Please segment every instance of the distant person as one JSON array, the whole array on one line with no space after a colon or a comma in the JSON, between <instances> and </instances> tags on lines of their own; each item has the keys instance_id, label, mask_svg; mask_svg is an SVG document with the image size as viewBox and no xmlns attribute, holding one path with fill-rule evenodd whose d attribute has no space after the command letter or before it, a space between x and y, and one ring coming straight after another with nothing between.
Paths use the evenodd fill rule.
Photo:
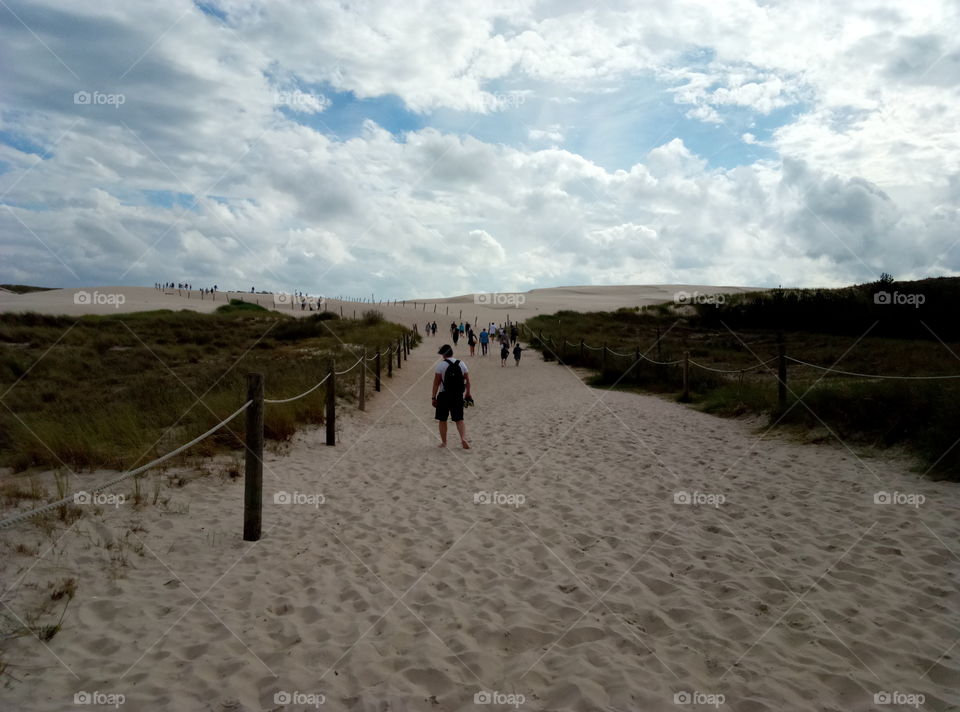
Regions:
<instances>
[{"instance_id":1,"label":"distant person","mask_svg":"<svg viewBox=\"0 0 960 712\"><path fill-rule=\"evenodd\" d=\"M435 321L434 321L431 326L432 336L436 336L437 329L437 325Z\"/></svg>"},{"instance_id":2,"label":"distant person","mask_svg":"<svg viewBox=\"0 0 960 712\"><path fill-rule=\"evenodd\" d=\"M479 341L481 348L481 355L485 357L488 353L489 338L489 334L487 330L483 329L479 335Z\"/></svg>"},{"instance_id":3,"label":"distant person","mask_svg":"<svg viewBox=\"0 0 960 712\"><path fill-rule=\"evenodd\" d=\"M467 365L461 361L452 359L453 351L452 346L444 344L437 353L443 358L437 363L432 389L432 404L436 410L435 418L438 422L439 433L441 441L440 447L447 447L447 421L448 417L455 423L463 449L470 449L465 432L465 425L463 420L464 398L471 396L471 385Z\"/></svg>"},{"instance_id":4,"label":"distant person","mask_svg":"<svg viewBox=\"0 0 960 712\"><path fill-rule=\"evenodd\" d=\"M465 326L463 322L461 322L458 328L461 335L465 334Z\"/></svg>"},{"instance_id":5,"label":"distant person","mask_svg":"<svg viewBox=\"0 0 960 712\"><path fill-rule=\"evenodd\" d=\"M456 346L458 343L460 333L457 327L453 328L451 333L454 346Z\"/></svg>"},{"instance_id":6,"label":"distant person","mask_svg":"<svg viewBox=\"0 0 960 712\"><path fill-rule=\"evenodd\" d=\"M509 345L505 340L501 342L501 350L500 354L501 358L501 366L504 367L506 366L509 355Z\"/></svg>"},{"instance_id":7,"label":"distant person","mask_svg":"<svg viewBox=\"0 0 960 712\"><path fill-rule=\"evenodd\" d=\"M519 344L520 343L516 343L513 349L513 353L517 367L520 365L521 354L523 350Z\"/></svg>"},{"instance_id":8,"label":"distant person","mask_svg":"<svg viewBox=\"0 0 960 712\"><path fill-rule=\"evenodd\" d=\"M475 349L477 341L476 337L473 331L470 329L467 338L467 344L468 342L470 356L475 356Z\"/></svg>"},{"instance_id":9,"label":"distant person","mask_svg":"<svg viewBox=\"0 0 960 712\"><path fill-rule=\"evenodd\" d=\"M518 337L519 332L515 324L510 329L510 339L512 344L516 344Z\"/></svg>"}]
</instances>

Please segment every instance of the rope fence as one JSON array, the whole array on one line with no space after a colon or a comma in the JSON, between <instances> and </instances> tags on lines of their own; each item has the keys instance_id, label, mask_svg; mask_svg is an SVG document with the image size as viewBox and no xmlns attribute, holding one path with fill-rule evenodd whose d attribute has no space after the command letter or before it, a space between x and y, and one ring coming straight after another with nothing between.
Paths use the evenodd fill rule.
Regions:
<instances>
[{"instance_id":1,"label":"rope fence","mask_svg":"<svg viewBox=\"0 0 960 712\"><path fill-rule=\"evenodd\" d=\"M262 505L262 471L264 436L264 406L290 403L302 399L326 384L325 422L326 428L326 446L336 446L336 377L348 375L360 366L358 377L358 410L365 410L366 381L370 371L366 364L373 362L374 391L380 392L382 383L381 375L382 361L387 358L387 377L391 377L395 354L398 369L402 368L402 361L407 359L414 343L413 332L406 332L394 343L368 357L364 346L358 359L349 367L341 371L335 370L335 361L330 359L327 373L322 379L305 391L289 398L271 399L264 398L264 375L250 372L247 377L247 401L230 415L203 433L156 459L92 488L73 493L61 499L27 511L18 513L0 521L0 530L11 527L45 513L77 502L77 496L84 493L90 495L110 488L130 478L135 477L178 455L222 429L246 411L244 514L244 541L257 541L261 535Z\"/></svg>"},{"instance_id":2,"label":"rope fence","mask_svg":"<svg viewBox=\"0 0 960 712\"><path fill-rule=\"evenodd\" d=\"M535 346L541 346L545 360L556 360L562 364L599 368L603 378L615 378L618 383L623 380L640 382L643 377L641 364L646 363L658 368L656 376L661 382L679 380L682 390L682 400L690 400L691 368L698 369L706 374L717 374L713 378L727 379L712 384L729 383L731 377L738 378L738 384L742 385L744 375L760 372L774 373L778 387L778 403L781 408L786 406L788 364L817 369L826 373L855 378L912 381L935 381L960 379L960 374L934 375L891 375L859 373L811 363L786 355L782 336L777 341L778 355L747 367L726 369L707 365L690 358L689 350L684 352L683 358L667 361L651 359L637 347L633 353L617 351L605 345L593 346L582 340L577 344L561 337L555 341L552 337L543 335L542 331L534 332L521 322L520 327L526 338ZM614 358L631 359L626 367L611 362ZM597 357L590 352L599 352L599 363ZM656 344L659 356L659 338Z\"/></svg>"}]
</instances>

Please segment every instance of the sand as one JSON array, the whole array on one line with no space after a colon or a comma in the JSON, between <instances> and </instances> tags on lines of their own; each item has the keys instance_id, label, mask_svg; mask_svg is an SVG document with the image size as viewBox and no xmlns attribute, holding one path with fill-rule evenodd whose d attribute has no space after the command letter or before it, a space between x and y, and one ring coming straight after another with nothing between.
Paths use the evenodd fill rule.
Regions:
<instances>
[{"instance_id":1,"label":"sand","mask_svg":"<svg viewBox=\"0 0 960 712\"><path fill-rule=\"evenodd\" d=\"M394 307L393 302L361 303L326 297L326 307L336 312L342 308L344 317L374 307L403 322L416 320L420 322L435 318L438 322L464 319L482 324L488 322L522 321L533 315L567 309L579 311L608 310L672 301L677 294L695 295L728 294L749 290L742 287L692 285L636 285L632 286L565 287L533 290L521 293L479 293L447 298L412 300ZM290 308L289 302L276 305L275 295L244 292L219 292L214 297L201 295L198 290L158 290L142 287L101 286L36 292L21 295L0 292L0 312L31 312L68 315L125 313L158 309L189 309L205 312L213 311L231 298L238 298L299 316L310 313Z\"/></svg>"},{"instance_id":2,"label":"sand","mask_svg":"<svg viewBox=\"0 0 960 712\"><path fill-rule=\"evenodd\" d=\"M211 475L178 486L163 484L161 505L106 507L49 536L30 524L2 532L3 612L23 616L53 582L72 575L79 584L60 631L47 645L26 637L7 642L1 649L11 666L0 700L3 710L71 710L75 694L124 695L122 710L304 710L352 710L482 710L491 709L652 711L690 709L773 710L903 710L921 694L925 711L960 706L957 485L923 480L896 456L867 457L842 445L804 444L757 432L757 422L719 419L657 397L589 389L575 372L526 351L519 367L500 368L497 356L469 358L477 407L466 411L472 449L439 448L428 397L439 334L418 348L363 412L343 408L339 446L326 447L320 430L304 430L288 450L265 458L264 537L256 544L241 541L243 482ZM874 503L878 491L925 497L921 505ZM108 472L74 476L72 490L108 478ZM295 493L301 504L274 503L274 492ZM892 694L897 706L874 704L881 693ZM38 556L15 552L16 544L37 548ZM486 694L501 704L477 704Z\"/></svg>"}]
</instances>

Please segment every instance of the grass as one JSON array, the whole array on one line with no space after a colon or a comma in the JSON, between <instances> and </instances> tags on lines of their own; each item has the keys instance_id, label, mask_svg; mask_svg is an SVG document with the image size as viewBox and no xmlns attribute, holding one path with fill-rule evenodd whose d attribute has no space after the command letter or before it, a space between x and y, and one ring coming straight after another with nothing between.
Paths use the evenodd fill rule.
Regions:
<instances>
[{"instance_id":1,"label":"grass","mask_svg":"<svg viewBox=\"0 0 960 712\"><path fill-rule=\"evenodd\" d=\"M909 283L891 283L838 290L795 290L800 296L737 298L722 306L680 307L669 305L587 313L567 311L533 317L525 323L532 345L542 351L545 358L592 370L591 385L624 388L675 395L682 391L682 366L634 363L636 351L661 363L682 360L686 352L694 362L719 370L752 369L744 374L720 374L691 366L689 373L690 401L705 411L724 416L767 414L770 423L809 431L827 428L845 441L877 447L903 447L917 455L932 477L960 480L960 455L955 424L960 416L960 381L901 381L854 378L793 364L788 366L788 397L784 408L777 401L776 362L762 368L759 364L778 355L778 339L782 335L787 355L804 361L858 373L897 375L943 375L960 373L960 333L946 319L943 307L930 311L901 312L887 324L882 319L884 304L873 311L866 297L874 287L904 293L936 293L943 299L955 293L960 298L960 279L943 279ZM608 347L629 356L615 356L579 347L581 337L588 345ZM783 300L790 301L797 327L784 317ZM826 331L815 331L817 314ZM843 318L831 319L836 311Z\"/></svg>"},{"instance_id":2,"label":"grass","mask_svg":"<svg viewBox=\"0 0 960 712\"><path fill-rule=\"evenodd\" d=\"M45 291L51 291L57 288L51 288L25 285L11 284L0 284L0 289L4 289L11 292L19 294L24 294L32 292Z\"/></svg>"},{"instance_id":3,"label":"grass","mask_svg":"<svg viewBox=\"0 0 960 712\"><path fill-rule=\"evenodd\" d=\"M30 468L127 469L144 463L207 430L235 410L246 400L246 373L265 373L267 398L283 398L306 390L325 376L331 358L341 365L355 360L358 349L365 346L370 353L394 343L407 329L381 319L341 319L329 312L299 319L235 300L211 314L170 310L75 318L30 314L0 314L0 391L8 408L0 409L0 464L21 472ZM323 423L325 389L292 403L265 407L265 438L276 443L291 439L298 427ZM243 416L187 452L203 456L242 446ZM5 500L40 497L39 492L30 485L6 483L0 486L0 494ZM351 397L356 378L339 378L337 384L338 396Z\"/></svg>"}]
</instances>

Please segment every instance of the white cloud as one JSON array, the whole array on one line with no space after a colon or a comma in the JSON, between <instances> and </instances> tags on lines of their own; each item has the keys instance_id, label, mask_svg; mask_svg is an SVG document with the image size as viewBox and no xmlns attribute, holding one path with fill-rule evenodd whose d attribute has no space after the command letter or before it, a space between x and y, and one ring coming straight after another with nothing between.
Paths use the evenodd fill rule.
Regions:
<instances>
[{"instance_id":1,"label":"white cloud","mask_svg":"<svg viewBox=\"0 0 960 712\"><path fill-rule=\"evenodd\" d=\"M227 27L183 0L149 7L109 1L90 6L41 0L11 4L47 47L8 14L0 13L0 38L20 59L0 81L0 129L15 138L0 144L1 281L60 284L181 279L333 292L387 291L410 297L575 282L837 283L875 277L884 268L900 277L960 269L960 249L951 249L960 227L960 140L958 132L957 14L944 3L905 8L878 1L841 10L830 5L662 3L640 9L615 3L548 16L540 4L484 2L344 5L224 0ZM667 124L643 157L608 170L575 151L592 129L589 97L618 92L639 77L693 117L724 131L733 110L747 112L756 123L732 134L763 155L735 168L720 168L695 140ZM478 119L521 107L533 118L513 143L497 136L438 130L430 123L438 108L466 111ZM364 100L393 94L421 117L423 128L395 134L363 115ZM343 141L323 127L334 120L333 92L351 92L361 127ZM78 90L124 93L121 107L73 104ZM538 102L572 112L570 123L537 116ZM786 123L765 131L761 121L787 106L798 113ZM626 134L597 139L630 141L630 120L616 124Z\"/></svg>"}]
</instances>

